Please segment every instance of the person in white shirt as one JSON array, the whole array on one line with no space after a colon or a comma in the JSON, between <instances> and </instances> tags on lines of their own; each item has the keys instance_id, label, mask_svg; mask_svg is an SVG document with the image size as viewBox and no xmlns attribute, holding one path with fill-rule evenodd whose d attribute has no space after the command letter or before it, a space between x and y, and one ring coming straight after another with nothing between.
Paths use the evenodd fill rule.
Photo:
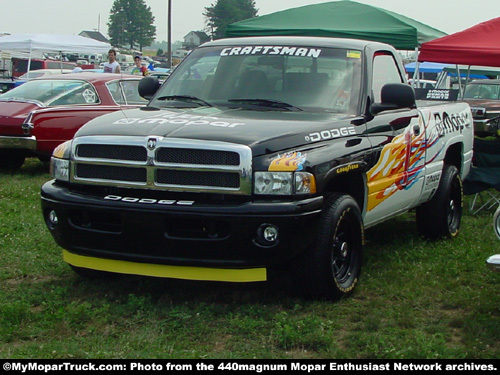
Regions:
<instances>
[{"instance_id":1,"label":"person in white shirt","mask_svg":"<svg viewBox=\"0 0 500 375\"><path fill-rule=\"evenodd\" d=\"M121 73L120 65L119 64L116 60L116 52L113 48L108 51L108 60L109 61L104 64L104 73Z\"/></svg>"}]
</instances>

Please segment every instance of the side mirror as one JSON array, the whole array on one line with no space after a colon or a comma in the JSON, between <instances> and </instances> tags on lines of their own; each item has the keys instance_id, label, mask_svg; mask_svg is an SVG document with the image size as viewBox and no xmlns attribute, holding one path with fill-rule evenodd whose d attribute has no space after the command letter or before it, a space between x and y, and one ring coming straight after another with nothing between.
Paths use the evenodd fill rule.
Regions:
<instances>
[{"instance_id":1,"label":"side mirror","mask_svg":"<svg viewBox=\"0 0 500 375\"><path fill-rule=\"evenodd\" d=\"M398 109L405 108L416 108L415 94L414 89L410 85L401 83L392 83L390 84L386 84L382 87L381 92L381 103L373 103L370 108L370 113L374 115L386 110Z\"/></svg>"},{"instance_id":2,"label":"side mirror","mask_svg":"<svg viewBox=\"0 0 500 375\"><path fill-rule=\"evenodd\" d=\"M140 96L148 100L150 100L154 95L157 91L161 85L156 77L146 76L140 80L138 87L138 91Z\"/></svg>"}]
</instances>

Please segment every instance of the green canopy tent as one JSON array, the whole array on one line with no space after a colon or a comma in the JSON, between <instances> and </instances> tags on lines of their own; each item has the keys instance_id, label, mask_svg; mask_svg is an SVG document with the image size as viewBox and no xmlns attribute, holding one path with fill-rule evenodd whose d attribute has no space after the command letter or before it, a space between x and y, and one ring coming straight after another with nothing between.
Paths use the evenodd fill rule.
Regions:
<instances>
[{"instance_id":1,"label":"green canopy tent","mask_svg":"<svg viewBox=\"0 0 500 375\"><path fill-rule=\"evenodd\" d=\"M367 5L352 1L337 1L294 8L234 23L227 26L226 37L295 35L296 36L320 36L361 39L387 43L400 50L412 50L419 46L423 43L447 35L442 32L405 16L376 7Z\"/></svg>"}]
</instances>

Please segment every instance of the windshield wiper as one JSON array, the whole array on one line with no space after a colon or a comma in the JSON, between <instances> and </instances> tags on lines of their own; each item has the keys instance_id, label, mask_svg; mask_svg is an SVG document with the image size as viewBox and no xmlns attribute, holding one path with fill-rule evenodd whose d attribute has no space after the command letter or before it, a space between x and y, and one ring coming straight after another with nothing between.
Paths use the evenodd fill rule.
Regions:
<instances>
[{"instance_id":1,"label":"windshield wiper","mask_svg":"<svg viewBox=\"0 0 500 375\"><path fill-rule=\"evenodd\" d=\"M167 101L165 100L172 101L179 101L198 104L199 105L212 107L213 105L202 99L193 96L185 95L169 95L167 96L162 96L158 98L157 99L157 100L162 101Z\"/></svg>"},{"instance_id":2,"label":"windshield wiper","mask_svg":"<svg viewBox=\"0 0 500 375\"><path fill-rule=\"evenodd\" d=\"M255 98L251 99L229 99L228 102L235 103L247 103L251 105L260 106L270 108L286 109L287 110L303 111L302 109L291 104L277 100L267 99L262 99Z\"/></svg>"}]
</instances>

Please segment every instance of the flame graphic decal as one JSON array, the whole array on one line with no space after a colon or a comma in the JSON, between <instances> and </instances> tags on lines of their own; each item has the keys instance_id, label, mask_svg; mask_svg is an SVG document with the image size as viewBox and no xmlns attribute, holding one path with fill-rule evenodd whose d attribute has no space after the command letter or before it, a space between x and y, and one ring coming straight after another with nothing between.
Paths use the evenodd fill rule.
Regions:
<instances>
[{"instance_id":1,"label":"flame graphic decal","mask_svg":"<svg viewBox=\"0 0 500 375\"><path fill-rule=\"evenodd\" d=\"M303 154L300 152L292 152L281 155L277 155L279 156L270 163L268 170L271 171L299 171L303 169L303 164L306 160L307 154Z\"/></svg>"},{"instance_id":2,"label":"flame graphic decal","mask_svg":"<svg viewBox=\"0 0 500 375\"><path fill-rule=\"evenodd\" d=\"M368 200L367 211L370 211L400 190L411 188L425 167L424 158L426 150L436 144L439 138L437 132L432 132L427 139L423 130L419 135L413 137L409 126L404 133L397 136L388 144L382 149L380 157L376 165L368 171L367 175L368 183ZM420 119L420 127L424 130L421 117ZM437 157L441 151L436 153L433 159Z\"/></svg>"}]
</instances>

